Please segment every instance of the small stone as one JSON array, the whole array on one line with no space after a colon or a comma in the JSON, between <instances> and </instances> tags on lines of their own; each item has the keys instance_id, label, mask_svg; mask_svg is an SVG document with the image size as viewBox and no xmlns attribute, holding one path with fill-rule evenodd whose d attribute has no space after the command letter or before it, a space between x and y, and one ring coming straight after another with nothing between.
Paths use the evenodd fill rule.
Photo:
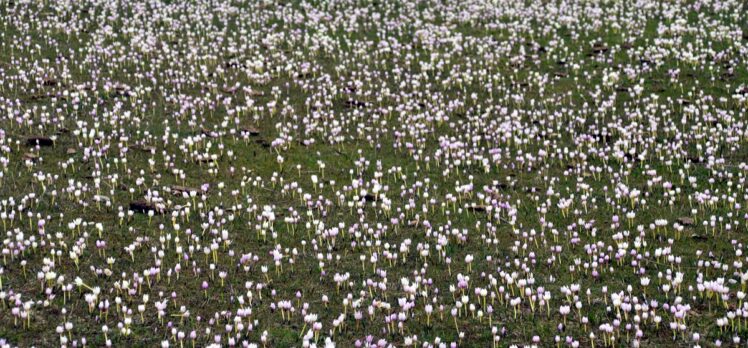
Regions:
<instances>
[{"instance_id":1,"label":"small stone","mask_svg":"<svg viewBox=\"0 0 748 348\"><path fill-rule=\"evenodd\" d=\"M94 195L93 198L94 201L97 202L107 203L111 203L111 198L107 196L101 195Z\"/></svg>"},{"instance_id":2,"label":"small stone","mask_svg":"<svg viewBox=\"0 0 748 348\"><path fill-rule=\"evenodd\" d=\"M684 226L690 226L694 225L694 219L689 217L679 217L677 220L678 223Z\"/></svg>"},{"instance_id":3,"label":"small stone","mask_svg":"<svg viewBox=\"0 0 748 348\"><path fill-rule=\"evenodd\" d=\"M362 108L367 107L367 103L361 101L350 99L349 99L344 102L345 109L346 108L350 109L357 108Z\"/></svg>"},{"instance_id":4,"label":"small stone","mask_svg":"<svg viewBox=\"0 0 748 348\"><path fill-rule=\"evenodd\" d=\"M233 86L231 87L226 87L222 88L222 92L228 94L235 94L239 89L239 87L237 86Z\"/></svg>"},{"instance_id":5,"label":"small stone","mask_svg":"<svg viewBox=\"0 0 748 348\"><path fill-rule=\"evenodd\" d=\"M58 85L58 83L56 79L52 78L45 78L42 83L43 86L49 87L53 87Z\"/></svg>"},{"instance_id":6,"label":"small stone","mask_svg":"<svg viewBox=\"0 0 748 348\"><path fill-rule=\"evenodd\" d=\"M483 205L479 205L474 203L470 203L466 208L468 210L475 212L484 212L486 211L486 207Z\"/></svg>"},{"instance_id":7,"label":"small stone","mask_svg":"<svg viewBox=\"0 0 748 348\"><path fill-rule=\"evenodd\" d=\"M35 145L44 146L53 146L54 142L51 138L43 136L31 136L27 138L26 143L29 146L37 146Z\"/></svg>"},{"instance_id":8,"label":"small stone","mask_svg":"<svg viewBox=\"0 0 748 348\"><path fill-rule=\"evenodd\" d=\"M205 128L201 128L201 134L211 138L218 138L219 136L220 135L216 132Z\"/></svg>"},{"instance_id":9,"label":"small stone","mask_svg":"<svg viewBox=\"0 0 748 348\"><path fill-rule=\"evenodd\" d=\"M171 192L176 195L180 196L184 194L184 193L191 194L191 192L196 192L197 195L202 195L202 191L196 188L189 187L177 185L173 185L172 187L171 185Z\"/></svg>"},{"instance_id":10,"label":"small stone","mask_svg":"<svg viewBox=\"0 0 748 348\"><path fill-rule=\"evenodd\" d=\"M260 131L256 128L251 126L249 126L241 129L242 132L247 133L251 136L258 136L260 135Z\"/></svg>"},{"instance_id":11,"label":"small stone","mask_svg":"<svg viewBox=\"0 0 748 348\"><path fill-rule=\"evenodd\" d=\"M693 240L700 241L704 241L708 240L708 237L702 235L696 234L691 235L691 237Z\"/></svg>"},{"instance_id":12,"label":"small stone","mask_svg":"<svg viewBox=\"0 0 748 348\"><path fill-rule=\"evenodd\" d=\"M606 45L602 44L595 44L592 49L592 53L597 55L598 54L604 53L608 51L608 47Z\"/></svg>"},{"instance_id":13,"label":"small stone","mask_svg":"<svg viewBox=\"0 0 748 348\"><path fill-rule=\"evenodd\" d=\"M271 146L271 144L267 141L264 139L257 139L255 142L255 143L260 145L264 148L270 148Z\"/></svg>"},{"instance_id":14,"label":"small stone","mask_svg":"<svg viewBox=\"0 0 748 348\"><path fill-rule=\"evenodd\" d=\"M501 182L499 182L493 185L493 187L494 189L499 190L505 190L509 189L509 185L505 183Z\"/></svg>"},{"instance_id":15,"label":"small stone","mask_svg":"<svg viewBox=\"0 0 748 348\"><path fill-rule=\"evenodd\" d=\"M154 204L150 203L145 200L138 200L129 203L129 209L135 212L147 214L149 211L153 211L155 215L163 213L163 209L161 209Z\"/></svg>"},{"instance_id":16,"label":"small stone","mask_svg":"<svg viewBox=\"0 0 748 348\"><path fill-rule=\"evenodd\" d=\"M152 146L144 145L134 145L129 147L130 149L137 150L149 153L151 153L155 152L156 148Z\"/></svg>"}]
</instances>

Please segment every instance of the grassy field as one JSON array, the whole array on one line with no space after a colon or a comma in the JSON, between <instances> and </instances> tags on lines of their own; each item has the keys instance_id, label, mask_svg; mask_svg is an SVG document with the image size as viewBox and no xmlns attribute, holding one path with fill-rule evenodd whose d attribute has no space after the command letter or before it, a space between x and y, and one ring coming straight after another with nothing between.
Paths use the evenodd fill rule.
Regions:
<instances>
[{"instance_id":1,"label":"grassy field","mask_svg":"<svg viewBox=\"0 0 748 348\"><path fill-rule=\"evenodd\" d=\"M3 235L0 275L0 342L17 347L202 347L211 346L278 347L510 347L619 347L744 346L748 339L747 264L748 188L748 3L728 0L626 1L564 0L553 1L227 0L62 0L0 0L0 217Z\"/></svg>"}]
</instances>

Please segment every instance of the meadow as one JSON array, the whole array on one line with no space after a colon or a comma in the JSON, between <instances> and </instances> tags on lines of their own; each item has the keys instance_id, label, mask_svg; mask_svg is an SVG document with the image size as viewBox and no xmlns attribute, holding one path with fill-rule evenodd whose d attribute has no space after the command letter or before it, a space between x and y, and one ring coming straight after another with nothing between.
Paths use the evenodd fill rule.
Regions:
<instances>
[{"instance_id":1,"label":"meadow","mask_svg":"<svg viewBox=\"0 0 748 348\"><path fill-rule=\"evenodd\" d=\"M0 0L0 214L2 237L0 272L0 346L5 347L615 347L744 347L748 339L748 258L744 254L748 241L748 4L739 0L183 0Z\"/></svg>"}]
</instances>

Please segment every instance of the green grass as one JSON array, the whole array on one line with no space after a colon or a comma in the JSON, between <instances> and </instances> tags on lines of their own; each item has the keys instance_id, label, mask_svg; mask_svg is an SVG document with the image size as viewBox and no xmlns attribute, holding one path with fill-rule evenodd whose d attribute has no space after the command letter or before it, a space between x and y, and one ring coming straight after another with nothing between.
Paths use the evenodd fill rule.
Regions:
<instances>
[{"instance_id":1,"label":"green grass","mask_svg":"<svg viewBox=\"0 0 748 348\"><path fill-rule=\"evenodd\" d=\"M361 300L364 319L357 323L349 305L345 323L333 338L342 347L369 335L402 345L406 336L417 335L420 342L459 341L464 346L489 346L492 326L507 329L499 345L530 343L536 334L549 347L556 336L570 336L590 347L589 329L595 330L597 345L605 345L599 327L616 319L609 294L616 292L673 305L676 295L691 306L687 331L673 339L667 310L658 309L662 324L642 323L643 346L683 346L696 331L708 342L747 336L744 324L721 332L714 322L739 306L734 294L742 288L735 250L744 248L744 209L726 203L728 196L745 206L743 181L745 106L732 96L748 79L743 51L747 42L710 39L713 28L681 35L676 46L659 60L646 56L656 39L675 36L657 29L674 21L662 16L668 6L693 29L715 21L735 30L746 18L705 10L700 17L689 13L687 4L664 3L648 11L612 1L599 4L604 17L574 11L578 24L560 24L542 9L558 2L505 2L495 14L469 9L469 4L425 1L399 3L292 1L285 5L229 2L237 11L201 10L214 16L189 19L188 2L146 12L163 14L162 22L148 23L132 3L115 2L116 16L102 4L13 3L0 0L0 68L4 72L0 95L6 108L1 115L6 161L0 188L0 209L16 218L3 223L4 245L11 254L20 233L38 243L3 259L2 291L35 301L29 326L15 321L8 304L0 308L0 337L18 346L54 346L60 343L55 327L71 322L70 337L96 347L105 344L101 326L108 325L113 346L154 346L173 337L167 322L182 332L198 331L197 346L205 346L225 330L240 307L252 308L240 339L258 342L267 329L269 347L300 347L304 324L300 304L306 303L323 324L322 337L327 337L347 295ZM477 286L499 292L488 280L505 272L529 279L553 294L549 314L524 300L518 313L497 297L491 322L462 313L457 320L461 339L449 312L455 301L449 290L460 274L470 274L470 292ZM75 287L65 300L60 285L50 287L54 298L43 293L37 277L47 259L68 285L77 277L102 289L101 298L111 302L108 315L87 308L84 289ZM384 310L366 313L373 300L389 302L397 313L397 299L407 296L399 280L431 279L432 284L412 299L416 305L402 329L387 327ZM135 214L121 222L117 213L150 190L169 200L169 207L191 206L188 216ZM464 208L495 181L506 184L497 197L518 210L514 227L504 210L499 218ZM376 200L351 209L346 202L356 197L350 181L360 179L368 185L379 172L394 213L387 215ZM560 291L573 283L592 294L578 294L589 323L584 326L574 308L562 333L559 306L572 303ZM354 29L341 22L312 23L313 9L341 17L367 5L383 19L360 15ZM727 302L704 297L695 287L699 280L734 279ZM733 72L709 56L692 65L676 55L690 45L728 54ZM140 50L123 28L146 28L162 48L150 53ZM635 204L636 219L626 220L632 202L613 197L619 183L640 190L647 204ZM203 202L170 195L165 189L173 185L196 187L211 184ZM266 204L274 207L276 237L257 233L257 216ZM684 286L677 295L656 290L671 272L683 272ZM598 277L582 265L594 261L584 248L596 244L608 262L598 266ZM305 207L300 196L282 187L294 183L313 199L329 203L322 209ZM25 147L27 136L58 134L54 147ZM314 233L318 221L328 227L345 224L334 243ZM256 127L261 135L244 139L229 134L237 117L241 125ZM269 304L282 300L292 300L296 313L286 321ZM650 255L638 261L630 252L653 255L666 247L682 260L679 265ZM67 35L62 28L86 6L91 18ZM376 48L384 35L403 46L399 55ZM696 220L677 239L671 224L685 215ZM703 101L701 112L680 123L688 107L678 100ZM163 320L158 319L152 303L174 293ZM611 157L617 148L648 152L643 159ZM103 89L106 84L124 84L139 94L130 97ZM467 182L476 189L453 204L444 202ZM20 26L33 18L60 23L59 29ZM725 164L692 163L709 148ZM83 83L95 83L94 89L77 97L61 94ZM436 308L427 327L423 308L430 300L445 306L443 314ZM276 271L271 253L277 245L284 251L283 272ZM692 198L706 192L721 197L716 205L699 204ZM117 284L144 278L134 295L127 295ZM635 332L620 329L614 346L628 346ZM219 156L215 163L197 163L191 150ZM199 136L204 128L221 134L186 145L185 138ZM464 145L448 155L439 144L447 138ZM337 287L332 276L349 272L352 286ZM262 95L221 90L238 82ZM283 221L292 207L302 216L294 228ZM120 148L136 144L154 147L155 155L131 148L124 156ZM614 86L603 87L603 77L616 70L621 78ZM132 335L119 334L117 324L132 317ZM362 266L358 256L380 253L380 262ZM242 254L258 256L246 272L238 264ZM247 282L265 284L247 303ZM159 260L159 279L145 279L143 274ZM136 308L146 293L151 297L142 320ZM399 258L391 263L381 258L386 243ZM446 160L473 149L471 163ZM386 292L362 286L368 280L387 283ZM289 135L294 138L285 147L262 146ZM83 247L78 266L68 256L76 244ZM93 195L111 197L112 207L96 205ZM606 128L610 139L580 139ZM711 260L727 265L726 271L698 265ZM193 25L180 29L163 22L166 17ZM369 104L363 108L346 108L348 97ZM134 312L129 316L115 308L116 297ZM669 227L652 232L649 225L666 218ZM448 241L442 256L435 251L441 234ZM218 243L217 262L202 251ZM419 29L446 40L429 44ZM644 294L639 277L646 274L653 281ZM165 276L178 262L182 268L179 278ZM719 220L714 231L701 226L713 216ZM490 159L489 149L502 149L500 162ZM429 245L430 256L419 257L417 245ZM595 42L608 47L606 53L590 53ZM681 190L673 196L662 187L665 181ZM462 11L475 18L467 22L450 15ZM450 234L453 229L468 231L466 241ZM620 261L613 259L622 242L628 244ZM40 158L28 166L22 158L32 152ZM561 198L573 202L568 212L558 208ZM298 77L305 62L313 69L310 76ZM96 240L106 240L105 256L96 250ZM33 176L39 173L53 175L43 185ZM309 176L318 175L325 188L315 188ZM398 250L405 240L412 241L407 256ZM640 97L620 89L642 86ZM86 225L72 230L66 226L77 218ZM548 156L529 165L527 154L538 159L543 149ZM463 260L469 254L475 258L470 272ZM614 214L621 218L621 228L610 227ZM470 302L485 311L478 298L469 292ZM41 86L47 76L56 78L55 86ZM261 59L265 65L261 73L250 66ZM81 190L79 198L66 190L71 184ZM189 317L178 318L180 305L189 310ZM100 156L84 155L85 148L103 152ZM360 84L350 96L344 91L350 84ZM11 110L27 116L20 125ZM622 241L613 240L615 233L629 232ZM592 12L593 3L573 2ZM221 270L227 274L223 287L217 275ZM288 256L294 248L298 253L291 266ZM525 16L509 9L533 9ZM45 219L46 235L35 227ZM179 243L190 260L175 252ZM102 35L107 24L117 35ZM633 79L626 76L626 67L638 73ZM323 276L317 255L326 259ZM254 105L237 115L236 106ZM276 102L276 112L267 112L269 102ZM141 239L131 254L124 249ZM211 283L206 293L200 288L203 281ZM387 21L405 22L388 29ZM94 224L105 226L100 238ZM357 224L359 236L347 231ZM398 225L390 220L403 212ZM436 61L441 68L424 69ZM677 152L668 146L680 141ZM491 161L486 171L481 158ZM562 245L560 255L550 249ZM668 73L679 68L677 79Z\"/></svg>"}]
</instances>

